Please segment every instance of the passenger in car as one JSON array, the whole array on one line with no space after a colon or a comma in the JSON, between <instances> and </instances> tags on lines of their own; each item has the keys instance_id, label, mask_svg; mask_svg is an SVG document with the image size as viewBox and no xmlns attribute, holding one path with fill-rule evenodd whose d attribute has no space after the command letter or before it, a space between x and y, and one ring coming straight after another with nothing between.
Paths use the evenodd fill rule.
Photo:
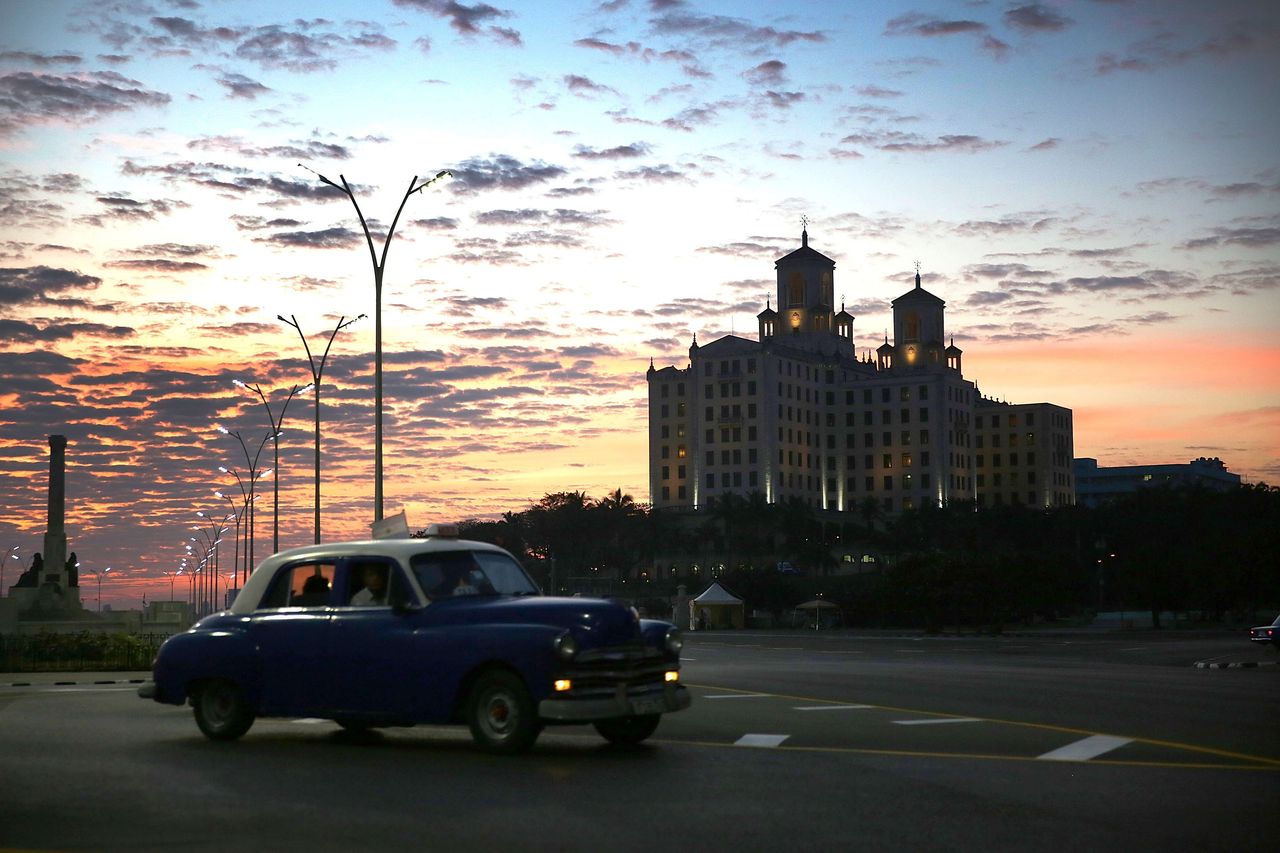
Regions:
<instances>
[{"instance_id":1,"label":"passenger in car","mask_svg":"<svg viewBox=\"0 0 1280 853\"><path fill-rule=\"evenodd\" d=\"M351 597L350 604L354 606L383 606L387 604L387 566L370 562L363 567L362 579L364 586Z\"/></svg>"}]
</instances>

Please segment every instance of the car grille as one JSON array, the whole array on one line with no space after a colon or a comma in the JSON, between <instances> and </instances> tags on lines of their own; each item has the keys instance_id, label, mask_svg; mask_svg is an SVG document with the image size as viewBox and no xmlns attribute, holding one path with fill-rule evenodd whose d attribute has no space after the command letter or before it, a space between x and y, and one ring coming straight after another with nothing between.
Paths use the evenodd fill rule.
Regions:
<instances>
[{"instance_id":1,"label":"car grille","mask_svg":"<svg viewBox=\"0 0 1280 853\"><path fill-rule=\"evenodd\" d=\"M676 667L675 662L667 660L659 650L636 646L628 646L588 650L580 653L564 674L573 681L573 694L580 698L595 694L612 695L621 687L630 694L650 688L663 686L665 672Z\"/></svg>"}]
</instances>

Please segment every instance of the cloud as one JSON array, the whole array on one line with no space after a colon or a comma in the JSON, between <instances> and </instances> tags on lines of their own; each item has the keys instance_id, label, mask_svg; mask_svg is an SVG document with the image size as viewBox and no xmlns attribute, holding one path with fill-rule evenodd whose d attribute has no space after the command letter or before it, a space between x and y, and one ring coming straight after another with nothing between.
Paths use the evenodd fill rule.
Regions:
<instances>
[{"instance_id":1,"label":"cloud","mask_svg":"<svg viewBox=\"0 0 1280 853\"><path fill-rule=\"evenodd\" d=\"M263 146L253 145L236 136L205 136L188 141L187 147L194 150L227 152L250 158L264 158L294 160L342 160L351 158L352 152L346 146L313 138L308 140L292 140L286 145Z\"/></svg>"},{"instance_id":2,"label":"cloud","mask_svg":"<svg viewBox=\"0 0 1280 853\"><path fill-rule=\"evenodd\" d=\"M591 97L595 95L607 93L617 95L618 91L611 87L596 82L585 76L572 74L562 76L562 82L571 93L581 97Z\"/></svg>"},{"instance_id":3,"label":"cloud","mask_svg":"<svg viewBox=\"0 0 1280 853\"><path fill-rule=\"evenodd\" d=\"M227 89L229 98L251 100L255 100L260 95L268 93L272 90L263 84L242 74L227 72L216 78L217 83Z\"/></svg>"},{"instance_id":4,"label":"cloud","mask_svg":"<svg viewBox=\"0 0 1280 853\"><path fill-rule=\"evenodd\" d=\"M233 193L238 195L259 192L270 196L270 201L261 202L266 205L301 201L336 201L345 198L342 193L318 181L282 178L275 175L256 175L243 168L210 162L181 161L157 165L145 165L127 159L121 167L121 173L127 176L156 175L166 182L182 186L198 185L228 194Z\"/></svg>"},{"instance_id":5,"label":"cloud","mask_svg":"<svg viewBox=\"0 0 1280 853\"><path fill-rule=\"evenodd\" d=\"M1095 61L1095 73L1103 75L1124 71L1147 72L1203 58L1223 60L1254 52L1270 52L1273 56L1280 47L1280 27L1270 21L1250 19L1228 20L1212 19L1202 25L1177 32L1160 28L1152 35L1132 43L1121 53L1105 52L1098 55ZM1217 33L1203 37L1203 32L1211 27L1221 27ZM1201 35L1188 41L1182 33L1192 31ZM1157 21L1156 25L1162 27L1164 23Z\"/></svg>"},{"instance_id":6,"label":"cloud","mask_svg":"<svg viewBox=\"0 0 1280 853\"><path fill-rule=\"evenodd\" d=\"M255 242L290 248L315 248L319 249L348 248L358 245L363 241L363 233L344 227L339 226L311 231L296 231L280 232L268 236L252 238Z\"/></svg>"},{"instance_id":7,"label":"cloud","mask_svg":"<svg viewBox=\"0 0 1280 853\"><path fill-rule=\"evenodd\" d=\"M889 130L872 130L848 135L840 140L841 144L853 144L868 145L882 151L910 153L925 153L946 152L975 153L1002 147L1008 144L1006 141L992 140L969 134L947 134L931 138L924 137L918 134Z\"/></svg>"},{"instance_id":8,"label":"cloud","mask_svg":"<svg viewBox=\"0 0 1280 853\"><path fill-rule=\"evenodd\" d=\"M76 124L97 120L105 115L167 105L171 99L168 94L148 89L140 82L111 71L100 71L61 76L50 74L19 72L0 76L0 137L16 135L30 125L57 122Z\"/></svg>"},{"instance_id":9,"label":"cloud","mask_svg":"<svg viewBox=\"0 0 1280 853\"><path fill-rule=\"evenodd\" d=\"M608 160L629 159L643 156L650 153L650 147L648 143L642 142L637 142L626 145L621 145L606 149L599 150L583 145L576 145L572 157L588 160Z\"/></svg>"},{"instance_id":10,"label":"cloud","mask_svg":"<svg viewBox=\"0 0 1280 853\"><path fill-rule=\"evenodd\" d=\"M10 343L37 344L77 338L103 337L117 339L131 337L136 334L136 330L126 326L109 326L104 324L81 322L48 322L41 326L23 321L10 319L0 319L0 338Z\"/></svg>"},{"instance_id":11,"label":"cloud","mask_svg":"<svg viewBox=\"0 0 1280 853\"><path fill-rule=\"evenodd\" d=\"M769 91L764 92L764 96L771 106L781 109L787 109L795 104L806 100L806 96L803 92Z\"/></svg>"},{"instance_id":12,"label":"cloud","mask_svg":"<svg viewBox=\"0 0 1280 853\"><path fill-rule=\"evenodd\" d=\"M955 35L971 35L978 36L980 49L991 54L996 59L1003 60L1009 52L1009 45L991 34L990 29L985 23L967 19L943 19L916 12L911 12L899 16L888 21L883 34L889 36L945 37Z\"/></svg>"},{"instance_id":13,"label":"cloud","mask_svg":"<svg viewBox=\"0 0 1280 853\"><path fill-rule=\"evenodd\" d=\"M83 61L79 55L70 53L54 54L49 54L24 51L0 51L0 62L11 62L19 65L46 67L54 65L78 65Z\"/></svg>"},{"instance_id":14,"label":"cloud","mask_svg":"<svg viewBox=\"0 0 1280 853\"><path fill-rule=\"evenodd\" d=\"M176 209L189 207L188 202L172 199L151 199L139 200L120 195L98 196L95 200L104 208L101 212L86 214L77 218L78 222L102 228L110 220L128 222L143 220L154 220L157 216L166 215Z\"/></svg>"},{"instance_id":15,"label":"cloud","mask_svg":"<svg viewBox=\"0 0 1280 853\"><path fill-rule=\"evenodd\" d=\"M742 74L750 83L760 85L781 85L787 82L786 63L775 59L765 61Z\"/></svg>"},{"instance_id":16,"label":"cloud","mask_svg":"<svg viewBox=\"0 0 1280 853\"><path fill-rule=\"evenodd\" d=\"M1179 244L1177 248L1188 250L1194 250L1232 245L1250 248L1264 248L1280 243L1280 227L1226 227L1214 228L1209 236L1191 239Z\"/></svg>"},{"instance_id":17,"label":"cloud","mask_svg":"<svg viewBox=\"0 0 1280 853\"><path fill-rule=\"evenodd\" d=\"M458 34L468 37L486 34L495 41L513 46L520 46L523 42L517 30L494 25L484 26L487 22L511 18L513 13L485 3L470 6L451 0L393 0L394 5L418 10L446 20Z\"/></svg>"},{"instance_id":18,"label":"cloud","mask_svg":"<svg viewBox=\"0 0 1280 853\"><path fill-rule=\"evenodd\" d=\"M1033 3L1008 9L1002 17L1006 25L1026 33L1043 32L1058 32L1072 25L1073 20L1039 3Z\"/></svg>"},{"instance_id":19,"label":"cloud","mask_svg":"<svg viewBox=\"0 0 1280 853\"><path fill-rule=\"evenodd\" d=\"M857 93L865 97L878 98L894 98L903 96L904 92L899 90L889 89L873 85L856 88Z\"/></svg>"},{"instance_id":20,"label":"cloud","mask_svg":"<svg viewBox=\"0 0 1280 853\"><path fill-rule=\"evenodd\" d=\"M635 41L630 41L624 44L612 43L593 37L577 39L573 45L610 54L615 56L638 59L647 63L656 59L680 64L684 73L689 76L700 77L711 76L700 65L697 57L690 51L678 49L658 50L647 47Z\"/></svg>"},{"instance_id":21,"label":"cloud","mask_svg":"<svg viewBox=\"0 0 1280 853\"><path fill-rule=\"evenodd\" d=\"M43 266L20 268L0 268L0 305L8 307L39 304L47 299L50 294L82 289L94 289L103 283L100 278L67 269Z\"/></svg>"},{"instance_id":22,"label":"cloud","mask_svg":"<svg viewBox=\"0 0 1280 853\"><path fill-rule=\"evenodd\" d=\"M425 228L429 230L456 230L458 226L458 220L450 217L435 217L431 218L412 220L411 225L417 228Z\"/></svg>"},{"instance_id":23,"label":"cloud","mask_svg":"<svg viewBox=\"0 0 1280 853\"><path fill-rule=\"evenodd\" d=\"M452 191L459 194L472 194L479 191L496 189L505 190L520 190L567 175L567 170L562 167L537 161L528 164L508 155L490 155L490 158L471 158L451 168L455 179L449 185Z\"/></svg>"},{"instance_id":24,"label":"cloud","mask_svg":"<svg viewBox=\"0 0 1280 853\"><path fill-rule=\"evenodd\" d=\"M175 261L170 259L156 258L148 259L130 259L104 262L103 267L136 270L144 270L157 272L180 273L208 269L207 265L199 262L191 261Z\"/></svg>"},{"instance_id":25,"label":"cloud","mask_svg":"<svg viewBox=\"0 0 1280 853\"><path fill-rule=\"evenodd\" d=\"M1057 148L1061 140L1055 137L1051 137L1045 139L1040 142L1033 145L1026 149L1028 152L1039 151L1045 151Z\"/></svg>"},{"instance_id":26,"label":"cloud","mask_svg":"<svg viewBox=\"0 0 1280 853\"><path fill-rule=\"evenodd\" d=\"M781 47L800 41L807 42L826 42L826 35L820 31L778 30L770 26L756 26L742 19L716 15L704 15L685 11L678 6L672 6L673 11L665 11L650 20L650 26L656 34L668 36L686 36L702 40L708 44L719 47L748 45L757 46L771 45Z\"/></svg>"},{"instance_id":27,"label":"cloud","mask_svg":"<svg viewBox=\"0 0 1280 853\"><path fill-rule=\"evenodd\" d=\"M986 24L971 20L945 20L914 12L910 12L889 20L883 34L893 36L910 35L928 37L944 36L968 33L986 33L989 29Z\"/></svg>"},{"instance_id":28,"label":"cloud","mask_svg":"<svg viewBox=\"0 0 1280 853\"><path fill-rule=\"evenodd\" d=\"M614 178L621 180L640 180L653 183L662 183L670 181L687 180L685 174L665 164L657 166L644 166L629 170L614 172Z\"/></svg>"}]
</instances>

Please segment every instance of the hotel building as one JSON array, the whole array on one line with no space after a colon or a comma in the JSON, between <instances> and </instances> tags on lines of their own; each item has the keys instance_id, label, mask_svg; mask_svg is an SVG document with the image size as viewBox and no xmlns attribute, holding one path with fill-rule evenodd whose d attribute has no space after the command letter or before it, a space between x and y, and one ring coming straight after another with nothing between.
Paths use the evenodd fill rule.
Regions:
<instances>
[{"instance_id":1,"label":"hotel building","mask_svg":"<svg viewBox=\"0 0 1280 853\"><path fill-rule=\"evenodd\" d=\"M912 288L892 301L893 333L872 355L857 356L853 341L854 317L833 302L835 261L810 247L805 230L800 247L776 261L776 295L759 314L757 340L730 335L703 345L692 342L687 367L648 368L651 502L656 509L699 509L725 494L762 493L770 504L797 497L816 509L841 512L864 511L871 500L886 514L954 500L975 500L979 505L1022 504L1049 506L1073 503L1071 410L1048 403L1013 405L986 399L962 371L962 350L945 340L945 302L922 287L918 271Z\"/></svg>"}]
</instances>

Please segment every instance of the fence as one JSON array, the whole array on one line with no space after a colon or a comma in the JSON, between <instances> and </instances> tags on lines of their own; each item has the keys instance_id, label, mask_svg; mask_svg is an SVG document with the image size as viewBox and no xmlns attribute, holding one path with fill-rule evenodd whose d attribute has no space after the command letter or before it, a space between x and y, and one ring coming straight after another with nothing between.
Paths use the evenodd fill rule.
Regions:
<instances>
[{"instance_id":1,"label":"fence","mask_svg":"<svg viewBox=\"0 0 1280 853\"><path fill-rule=\"evenodd\" d=\"M0 636L0 672L107 671L149 670L154 656L167 635L161 634L93 633L88 631L77 633L46 633Z\"/></svg>"}]
</instances>

